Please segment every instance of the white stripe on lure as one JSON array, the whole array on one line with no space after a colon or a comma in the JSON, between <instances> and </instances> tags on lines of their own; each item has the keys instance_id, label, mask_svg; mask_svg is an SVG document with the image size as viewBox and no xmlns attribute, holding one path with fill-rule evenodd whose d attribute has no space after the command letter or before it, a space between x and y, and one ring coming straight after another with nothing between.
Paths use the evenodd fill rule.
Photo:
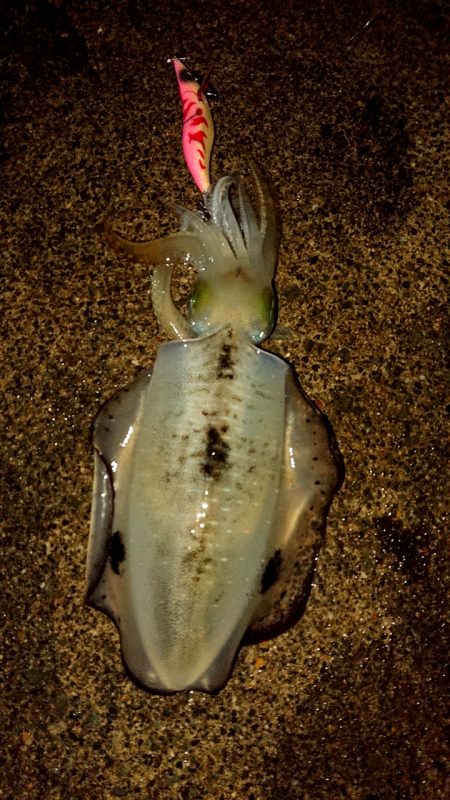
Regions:
<instances>
[{"instance_id":1,"label":"white stripe on lure","mask_svg":"<svg viewBox=\"0 0 450 800\"><path fill-rule=\"evenodd\" d=\"M216 691L227 681L241 642L262 639L287 628L298 618L306 603L332 497L340 483L339 455L320 413L302 392L288 363L258 347L274 327L274 295L272 283L278 252L278 234L273 200L259 172L251 167L260 211L255 214L245 189L247 179L240 175L222 177L204 194L205 218L179 207L180 231L160 240L135 243L110 232L113 243L138 260L155 265L152 282L153 305L160 324L173 340L160 346L152 374L145 370L131 385L106 402L94 423L95 479L87 573L89 604L109 615L119 628L123 658L129 673L146 689L161 693L192 689ZM185 318L174 306L170 293L173 266L181 263L193 265L198 275Z\"/></svg>"}]
</instances>

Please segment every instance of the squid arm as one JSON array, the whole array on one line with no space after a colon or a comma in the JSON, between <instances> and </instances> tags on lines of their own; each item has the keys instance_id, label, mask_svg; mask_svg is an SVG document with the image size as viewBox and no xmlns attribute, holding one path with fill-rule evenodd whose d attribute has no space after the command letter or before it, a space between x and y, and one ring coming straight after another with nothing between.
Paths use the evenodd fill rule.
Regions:
<instances>
[{"instance_id":1,"label":"squid arm","mask_svg":"<svg viewBox=\"0 0 450 800\"><path fill-rule=\"evenodd\" d=\"M278 257L280 234L277 208L267 183L253 160L249 159L249 167L253 177L257 192L260 218L259 223L259 229L264 241L263 248L264 259L266 263L275 265Z\"/></svg>"},{"instance_id":2,"label":"squid arm","mask_svg":"<svg viewBox=\"0 0 450 800\"><path fill-rule=\"evenodd\" d=\"M106 236L111 245L120 252L124 252L136 261L154 265L152 280L152 300L154 311L161 326L171 339L183 339L192 338L192 332L189 324L173 303L170 290L173 269L176 264L185 263L191 263L200 257L202 246L197 235L189 231L179 231L169 236L160 239L135 242L119 235L106 223Z\"/></svg>"}]
</instances>

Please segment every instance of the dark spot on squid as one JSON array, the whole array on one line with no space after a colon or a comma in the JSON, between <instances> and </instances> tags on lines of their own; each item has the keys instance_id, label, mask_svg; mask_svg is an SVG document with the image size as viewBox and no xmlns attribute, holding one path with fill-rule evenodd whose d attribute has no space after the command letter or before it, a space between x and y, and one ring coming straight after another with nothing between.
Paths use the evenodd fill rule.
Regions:
<instances>
[{"instance_id":1,"label":"dark spot on squid","mask_svg":"<svg viewBox=\"0 0 450 800\"><path fill-rule=\"evenodd\" d=\"M225 343L219 355L217 370L217 378L224 378L233 379L234 375L233 371L234 363L231 356L232 348L230 344Z\"/></svg>"},{"instance_id":2,"label":"dark spot on squid","mask_svg":"<svg viewBox=\"0 0 450 800\"><path fill-rule=\"evenodd\" d=\"M112 570L115 574L120 575L120 565L125 559L125 549L122 536L120 531L115 531L111 536L109 544L109 556Z\"/></svg>"},{"instance_id":3,"label":"dark spot on squid","mask_svg":"<svg viewBox=\"0 0 450 800\"><path fill-rule=\"evenodd\" d=\"M277 581L279 579L282 562L281 550L277 549L274 554L269 560L267 564L261 579L261 594L265 594Z\"/></svg>"},{"instance_id":4,"label":"dark spot on squid","mask_svg":"<svg viewBox=\"0 0 450 800\"><path fill-rule=\"evenodd\" d=\"M217 480L220 476L224 469L228 468L229 446L216 427L212 426L207 429L207 436L205 460L201 468L203 473Z\"/></svg>"}]
</instances>

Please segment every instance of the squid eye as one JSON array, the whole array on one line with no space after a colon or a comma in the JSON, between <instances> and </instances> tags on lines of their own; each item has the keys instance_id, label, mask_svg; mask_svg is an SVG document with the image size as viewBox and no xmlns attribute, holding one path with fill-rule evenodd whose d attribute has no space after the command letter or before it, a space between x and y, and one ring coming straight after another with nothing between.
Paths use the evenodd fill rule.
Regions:
<instances>
[{"instance_id":1,"label":"squid eye","mask_svg":"<svg viewBox=\"0 0 450 800\"><path fill-rule=\"evenodd\" d=\"M275 304L274 293L270 287L266 287L261 291L259 298L259 313L262 320L264 320L264 323L268 325L273 323L275 308Z\"/></svg>"},{"instance_id":2,"label":"squid eye","mask_svg":"<svg viewBox=\"0 0 450 800\"><path fill-rule=\"evenodd\" d=\"M250 337L254 343L258 344L268 337L274 326L276 311L275 297L271 287L266 287L257 295L256 302L257 304L255 308L256 313L253 319Z\"/></svg>"},{"instance_id":3,"label":"squid eye","mask_svg":"<svg viewBox=\"0 0 450 800\"><path fill-rule=\"evenodd\" d=\"M210 290L208 284L204 281L197 281L192 294L189 301L190 308L195 311L201 313L210 299Z\"/></svg>"},{"instance_id":4,"label":"squid eye","mask_svg":"<svg viewBox=\"0 0 450 800\"><path fill-rule=\"evenodd\" d=\"M199 280L195 285L193 292L189 299L187 314L190 326L195 335L200 336L211 331L211 322L210 318L213 304L213 296L210 285L203 280Z\"/></svg>"}]
</instances>

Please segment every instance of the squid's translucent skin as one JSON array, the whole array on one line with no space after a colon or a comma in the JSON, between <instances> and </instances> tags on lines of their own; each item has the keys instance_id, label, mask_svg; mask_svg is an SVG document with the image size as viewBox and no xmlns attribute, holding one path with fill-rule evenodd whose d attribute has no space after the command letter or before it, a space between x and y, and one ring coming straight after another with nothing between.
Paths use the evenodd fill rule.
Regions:
<instances>
[{"instance_id":1,"label":"squid's translucent skin","mask_svg":"<svg viewBox=\"0 0 450 800\"><path fill-rule=\"evenodd\" d=\"M288 627L298 616L307 599L316 558L323 537L326 514L339 481L339 458L323 419L299 387L287 363L256 346L270 334L274 324L273 275L277 260L278 236L273 201L259 173L252 168L259 201L259 216L255 215L240 176L221 178L205 197L207 219L180 208L181 230L163 240L133 243L109 232L113 243L136 258L155 265L151 295L160 323L174 341L161 345L152 374L145 372L104 406L94 422L95 480L88 564L88 602L110 616L119 628L123 658L130 673L145 688L161 693L188 689L219 690L226 681L243 638L258 639ZM170 281L174 264L192 263L198 276L185 320L170 298Z\"/></svg>"}]
</instances>

